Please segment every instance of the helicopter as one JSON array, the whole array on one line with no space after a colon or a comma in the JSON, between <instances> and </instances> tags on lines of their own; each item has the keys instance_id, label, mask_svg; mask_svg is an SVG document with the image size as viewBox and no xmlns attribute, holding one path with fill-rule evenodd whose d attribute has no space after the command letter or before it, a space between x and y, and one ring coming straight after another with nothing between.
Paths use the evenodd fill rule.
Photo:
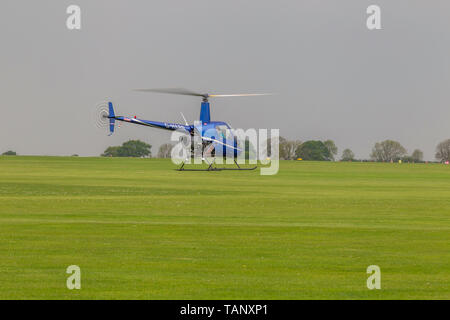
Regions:
<instances>
[{"instance_id":1,"label":"helicopter","mask_svg":"<svg viewBox=\"0 0 450 320\"><path fill-rule=\"evenodd\" d=\"M173 131L180 131L192 137L196 134L201 138L201 147L202 160L209 164L207 169L186 169L184 161L178 171L210 171L233 170L253 170L257 167L245 168L241 167L236 160L243 150L238 146L238 140L231 127L225 121L211 121L211 115L209 99L213 98L228 97L242 97L272 95L268 93L236 94L218 94L200 93L180 88L162 88L160 89L137 89L133 91L148 92L201 97L200 115L199 120L193 124L189 124L181 112L185 124L145 120L134 117L119 116L115 114L114 106L112 102L108 102L108 110L104 110L101 116L104 120L109 119L109 126L110 136L114 133L116 121L120 121L155 128ZM237 168L232 168L218 167L214 165L214 161L210 162L206 160L209 156L213 158L217 155L228 157L233 157ZM196 147L192 142L191 151Z\"/></svg>"}]
</instances>

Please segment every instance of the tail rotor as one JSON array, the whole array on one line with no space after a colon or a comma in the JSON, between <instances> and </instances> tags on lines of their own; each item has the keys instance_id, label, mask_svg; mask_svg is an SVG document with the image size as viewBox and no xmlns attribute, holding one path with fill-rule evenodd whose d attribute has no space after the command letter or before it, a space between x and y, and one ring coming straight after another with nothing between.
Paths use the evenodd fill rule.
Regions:
<instances>
[{"instance_id":1,"label":"tail rotor","mask_svg":"<svg viewBox=\"0 0 450 320\"><path fill-rule=\"evenodd\" d=\"M95 127L101 130L109 129L109 136L115 131L115 119L110 117L115 117L115 113L113 105L111 102L105 102L105 101L97 104L92 114L93 123Z\"/></svg>"}]
</instances>

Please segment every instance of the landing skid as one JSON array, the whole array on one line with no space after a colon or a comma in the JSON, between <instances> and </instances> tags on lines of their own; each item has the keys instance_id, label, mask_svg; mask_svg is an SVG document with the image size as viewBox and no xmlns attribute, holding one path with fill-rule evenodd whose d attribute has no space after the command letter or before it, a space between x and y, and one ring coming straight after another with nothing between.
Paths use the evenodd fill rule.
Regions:
<instances>
[{"instance_id":1,"label":"landing skid","mask_svg":"<svg viewBox=\"0 0 450 320\"><path fill-rule=\"evenodd\" d=\"M237 168L233 168L217 167L214 166L214 160L211 164L210 162L209 165L207 169L184 168L185 164L184 161L182 164L180 168L176 169L178 171L223 171L227 170L242 171L249 171L254 170L258 167L257 166L250 168L241 168L235 159L234 162L236 164Z\"/></svg>"}]
</instances>

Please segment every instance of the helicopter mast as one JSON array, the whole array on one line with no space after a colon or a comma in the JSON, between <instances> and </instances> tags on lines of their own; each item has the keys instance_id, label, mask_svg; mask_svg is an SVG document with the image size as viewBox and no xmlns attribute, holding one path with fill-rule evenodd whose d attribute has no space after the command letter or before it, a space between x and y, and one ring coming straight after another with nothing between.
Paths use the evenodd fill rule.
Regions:
<instances>
[{"instance_id":1,"label":"helicopter mast","mask_svg":"<svg viewBox=\"0 0 450 320\"><path fill-rule=\"evenodd\" d=\"M207 97L204 97L201 104L200 116L200 120L202 123L203 124L209 123L210 121L210 104Z\"/></svg>"}]
</instances>

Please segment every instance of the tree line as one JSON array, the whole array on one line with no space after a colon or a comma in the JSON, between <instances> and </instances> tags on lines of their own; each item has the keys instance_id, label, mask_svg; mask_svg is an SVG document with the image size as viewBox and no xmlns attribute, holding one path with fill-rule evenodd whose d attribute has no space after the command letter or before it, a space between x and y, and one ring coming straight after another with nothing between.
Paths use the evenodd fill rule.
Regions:
<instances>
[{"instance_id":1,"label":"tree line","mask_svg":"<svg viewBox=\"0 0 450 320\"><path fill-rule=\"evenodd\" d=\"M318 141L320 140L311 140L304 142L297 140L288 140L284 138L280 138L279 154L280 159L291 160L300 159L304 160L325 161L337 161L338 149L333 140ZM424 153L419 149L415 149L410 155L407 151L398 141L390 140L386 140L376 143L373 147L369 159L363 161L390 162L396 162L400 160L404 162L423 162ZM441 162L445 162L450 161L450 138L439 143L436 148L435 158ZM347 148L342 151L339 161L356 161L355 155L351 149Z\"/></svg>"},{"instance_id":2,"label":"tree line","mask_svg":"<svg viewBox=\"0 0 450 320\"><path fill-rule=\"evenodd\" d=\"M310 140L303 142L299 140L290 140L280 136L279 141L279 158L283 160L295 160L299 159L317 161L357 161L355 155L351 149L347 148L343 150L340 157L338 157L338 149L333 140ZM395 162L401 160L404 162L423 162L423 153L420 149L416 149L409 155L407 151L399 142L392 140L385 140L374 144L370 155L370 159L360 159L360 161ZM119 146L110 146L100 155L104 157L152 157L151 145L139 140L130 140ZM439 143L436 147L435 158L440 162L446 162L450 161L450 138ZM172 149L174 145L169 143L165 143L160 146L156 158L170 158ZM246 158L256 153L255 148L246 140L245 147ZM4 156L12 156L17 154L11 150L1 154ZM270 142L270 138L267 142L267 154L271 157Z\"/></svg>"},{"instance_id":3,"label":"tree line","mask_svg":"<svg viewBox=\"0 0 450 320\"><path fill-rule=\"evenodd\" d=\"M357 160L354 153L351 149L347 148L343 150L340 158L338 159L338 149L333 140L327 140L323 141L317 140L310 140L303 143L297 140L293 141L290 141L280 137L280 142L279 153L280 159L289 160L293 160L297 159L319 161L334 161L338 160L342 161L355 161ZM399 142L391 140L386 140L384 141L375 143L375 144L370 155L370 161L385 162L392 162L400 160L407 162L423 162L423 152L418 149L415 150L409 155L406 150ZM436 156L439 160L437 152Z\"/></svg>"},{"instance_id":4,"label":"tree line","mask_svg":"<svg viewBox=\"0 0 450 320\"><path fill-rule=\"evenodd\" d=\"M324 141L316 140L310 140L303 142L299 140L290 140L280 136L279 141L279 158L283 160L296 160L298 159L316 161L358 161L355 156L354 152L348 148L343 150L340 157L338 157L338 149L334 141L329 139ZM409 155L407 151L399 142L392 140L385 140L374 144L369 159L359 159L359 161L394 162L401 160L404 162L424 162L423 153L420 149L416 149ZM126 142L121 146L114 146L106 149L102 156L119 157L152 157L151 150L152 146L139 140L131 140ZM450 161L450 138L439 143L436 148L436 152L435 156L438 161L443 162ZM170 158L172 149L174 145L170 143L165 143L160 146L156 158ZM256 153L255 149L247 140L245 143L245 152L247 157ZM270 138L267 142L267 154L271 156L270 144Z\"/></svg>"}]
</instances>

